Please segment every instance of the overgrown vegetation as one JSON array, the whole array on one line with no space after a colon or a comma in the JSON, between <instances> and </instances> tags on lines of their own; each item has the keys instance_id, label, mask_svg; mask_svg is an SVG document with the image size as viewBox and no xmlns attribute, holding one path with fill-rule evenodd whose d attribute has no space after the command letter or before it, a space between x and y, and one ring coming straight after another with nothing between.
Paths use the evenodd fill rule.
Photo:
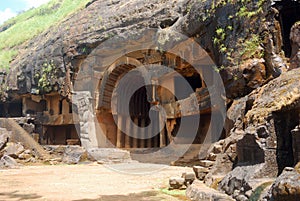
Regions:
<instances>
[{"instance_id":1,"label":"overgrown vegetation","mask_svg":"<svg viewBox=\"0 0 300 201\"><path fill-rule=\"evenodd\" d=\"M5 22L0 28L1 32L0 33L0 68L8 69L10 61L18 54L17 49L15 47L31 39L44 31L57 24L63 20L68 16L74 13L78 10L84 7L90 0L53 0L48 3L37 8L31 9Z\"/></svg>"},{"instance_id":2,"label":"overgrown vegetation","mask_svg":"<svg viewBox=\"0 0 300 201\"><path fill-rule=\"evenodd\" d=\"M43 64L42 68L40 68L41 70L41 72L35 72L34 78L37 80L38 86L39 89L36 92L36 94L47 93L52 91L52 88L55 83L52 82L54 82L56 77L57 77L58 69L55 65L53 61L47 62L49 61L45 61Z\"/></svg>"},{"instance_id":3,"label":"overgrown vegetation","mask_svg":"<svg viewBox=\"0 0 300 201\"><path fill-rule=\"evenodd\" d=\"M232 14L227 16L228 23L218 23L218 24L215 30L215 33L212 39L213 40L213 44L217 47L219 52L227 59L227 64L234 65L240 65L244 59L245 60L252 58L262 58L264 55L261 45L263 40L257 33L258 30L254 30L251 26L258 21L257 16L263 12L263 6L266 0L256 0L258 1L244 0L233 1L231 0L213 0L210 8L205 11L208 15L203 19L198 20L206 20L207 16L213 16L216 12L219 7L229 6L236 11ZM240 32L237 27L235 23L232 22L238 20L244 22L244 27L249 26L244 32L245 34L240 36L237 41L236 38ZM218 66L219 70L224 69L224 66ZM263 21L265 19L259 19L259 21Z\"/></svg>"},{"instance_id":4,"label":"overgrown vegetation","mask_svg":"<svg viewBox=\"0 0 300 201\"><path fill-rule=\"evenodd\" d=\"M263 52L259 50L260 45L262 42L261 38L257 35L255 34L251 34L250 38L244 41L244 43L242 43L242 47L243 47L241 52L240 53L241 56L245 56L249 58L251 58L255 56L257 58L262 58L264 54L263 53Z\"/></svg>"}]
</instances>

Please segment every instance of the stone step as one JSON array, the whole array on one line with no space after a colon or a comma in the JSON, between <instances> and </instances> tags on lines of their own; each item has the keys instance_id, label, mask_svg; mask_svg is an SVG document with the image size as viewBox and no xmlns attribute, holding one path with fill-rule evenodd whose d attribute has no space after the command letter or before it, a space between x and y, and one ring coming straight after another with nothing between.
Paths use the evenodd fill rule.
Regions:
<instances>
[{"instance_id":1,"label":"stone step","mask_svg":"<svg viewBox=\"0 0 300 201\"><path fill-rule=\"evenodd\" d=\"M200 160L199 163L199 165L204 167L208 168L214 165L214 161L206 160Z\"/></svg>"}]
</instances>

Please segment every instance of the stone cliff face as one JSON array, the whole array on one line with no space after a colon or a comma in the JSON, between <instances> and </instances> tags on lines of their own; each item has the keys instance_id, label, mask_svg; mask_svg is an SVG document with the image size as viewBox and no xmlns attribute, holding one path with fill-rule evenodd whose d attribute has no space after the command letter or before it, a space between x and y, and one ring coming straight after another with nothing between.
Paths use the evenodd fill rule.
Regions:
<instances>
[{"instance_id":1,"label":"stone cliff face","mask_svg":"<svg viewBox=\"0 0 300 201\"><path fill-rule=\"evenodd\" d=\"M20 94L29 93L46 93L61 90L61 94L67 96L66 92L69 87L72 76L77 72L80 65L93 49L107 39L117 35L121 35L129 30L131 34L140 33L147 28L154 28L163 27L175 22L186 8L185 1L181 1L172 2L168 1L153 1L147 4L143 1L132 1L128 2L118 1L93 1L87 5L85 9L66 20L59 25L50 29L20 48L22 53L12 62L12 69L8 77L8 85L10 89L15 90ZM40 83L37 81L45 75L45 83ZM50 78L54 78L48 84L47 81ZM50 65L50 72L46 71Z\"/></svg>"},{"instance_id":2,"label":"stone cliff face","mask_svg":"<svg viewBox=\"0 0 300 201\"><path fill-rule=\"evenodd\" d=\"M275 17L277 13L271 6L271 1L249 2L245 4L233 1L182 1L156 1L149 3L138 1L131 1L126 3L121 1L93 1L87 5L85 9L76 14L20 47L19 53L11 65L11 69L7 81L8 88L19 94L31 93L38 94L48 93L52 91L60 91L62 95L66 96L71 87L71 82L83 61L93 49L107 39L117 35L121 35L128 31L132 34L137 34L148 28L157 28L164 29L168 27L173 30L193 38L208 52L216 64L224 81L228 98L232 99L246 94L265 83L270 79L277 77L286 66L281 48L280 26Z\"/></svg>"}]
</instances>

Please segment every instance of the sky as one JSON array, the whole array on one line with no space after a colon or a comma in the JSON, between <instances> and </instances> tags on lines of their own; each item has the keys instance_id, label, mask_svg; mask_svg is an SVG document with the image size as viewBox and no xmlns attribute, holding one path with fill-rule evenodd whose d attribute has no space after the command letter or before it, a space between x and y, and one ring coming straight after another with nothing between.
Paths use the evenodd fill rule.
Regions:
<instances>
[{"instance_id":1,"label":"sky","mask_svg":"<svg viewBox=\"0 0 300 201\"><path fill-rule=\"evenodd\" d=\"M18 12L26 10L33 7L37 7L45 3L46 3L51 0L0 0L0 25L7 20L12 17L16 16Z\"/></svg>"}]
</instances>

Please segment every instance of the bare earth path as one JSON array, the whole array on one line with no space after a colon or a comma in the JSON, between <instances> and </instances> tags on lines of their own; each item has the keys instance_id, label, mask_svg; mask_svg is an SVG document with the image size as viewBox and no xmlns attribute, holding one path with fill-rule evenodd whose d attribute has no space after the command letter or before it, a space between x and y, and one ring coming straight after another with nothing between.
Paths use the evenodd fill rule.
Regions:
<instances>
[{"instance_id":1,"label":"bare earth path","mask_svg":"<svg viewBox=\"0 0 300 201\"><path fill-rule=\"evenodd\" d=\"M162 192L160 189L168 186L168 178L171 176L179 176L183 172L191 169L180 167L169 167L151 174L134 175L130 174L122 174L107 168L102 165L94 164L86 164L84 165L68 165L46 166L24 166L17 169L0 170L0 200L60 200L93 201L91 200L116 201L130 200L139 201L160 201L164 200L173 201L186 200L183 196L179 197L175 197ZM139 163L128 165L128 170L136 171L140 168L147 168L151 169L151 164L147 165Z\"/></svg>"}]
</instances>

